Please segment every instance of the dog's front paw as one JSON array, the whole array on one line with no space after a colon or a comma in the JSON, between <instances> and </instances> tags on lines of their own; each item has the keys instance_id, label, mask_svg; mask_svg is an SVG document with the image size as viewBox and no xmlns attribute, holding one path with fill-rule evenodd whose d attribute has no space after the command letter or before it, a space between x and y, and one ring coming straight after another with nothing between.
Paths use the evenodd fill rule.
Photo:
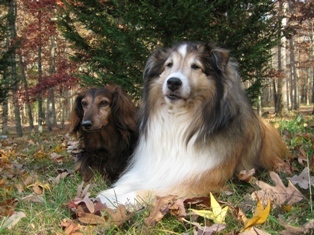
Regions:
<instances>
[{"instance_id":1,"label":"dog's front paw","mask_svg":"<svg viewBox=\"0 0 314 235\"><path fill-rule=\"evenodd\" d=\"M111 208L115 208L120 204L127 205L125 206L132 205L136 205L137 203L137 195L133 192L127 193L122 195L118 195L113 187L112 189L110 189L100 192L97 197L101 202L101 203L106 204L107 207Z\"/></svg>"}]
</instances>

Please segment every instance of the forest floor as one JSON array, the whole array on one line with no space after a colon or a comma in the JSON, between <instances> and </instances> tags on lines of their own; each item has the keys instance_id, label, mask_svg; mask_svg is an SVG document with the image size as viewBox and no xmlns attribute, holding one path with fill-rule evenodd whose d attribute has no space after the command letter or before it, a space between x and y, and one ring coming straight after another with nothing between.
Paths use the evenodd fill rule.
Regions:
<instances>
[{"instance_id":1,"label":"forest floor","mask_svg":"<svg viewBox=\"0 0 314 235\"><path fill-rule=\"evenodd\" d=\"M129 212L123 207L119 207L116 212L105 208L99 209L93 200L98 192L108 187L105 181L99 176L83 186L81 177L73 171L74 163L74 158L66 149L73 144L74 139L68 135L68 124L63 128L55 127L52 132L45 131L41 134L31 133L27 127L23 127L24 137L17 137L13 125L9 125L9 133L6 139L0 139L0 234L34 234L38 235L53 234L79 235L88 234L156 234L233 234L313 234L314 228L313 198L314 180L314 118L312 114L313 107L302 106L299 112L291 112L291 117L276 117L271 109L263 109L270 112L265 118L278 128L290 151L290 155L286 161L287 165L283 172L277 174L266 172L259 173L245 172L228 183L228 190L220 194L215 194L207 198L188 198L182 199L175 196L159 199L156 204L134 212Z\"/></svg>"}]
</instances>

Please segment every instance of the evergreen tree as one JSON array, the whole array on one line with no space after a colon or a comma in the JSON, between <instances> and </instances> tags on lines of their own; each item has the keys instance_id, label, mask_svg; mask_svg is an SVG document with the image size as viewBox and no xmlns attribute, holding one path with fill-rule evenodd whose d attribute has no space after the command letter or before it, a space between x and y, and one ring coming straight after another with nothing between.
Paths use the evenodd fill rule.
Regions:
<instances>
[{"instance_id":1,"label":"evergreen tree","mask_svg":"<svg viewBox=\"0 0 314 235\"><path fill-rule=\"evenodd\" d=\"M271 53L270 49L276 44L276 26L272 19L274 3L272 0L253 0L247 1L229 0L223 1L167 0L153 1L149 0L137 1L112 1L81 0L77 1L65 1L60 19L60 26L66 38L71 41L75 52L73 59L82 62L82 72L81 76L86 83L93 84L118 83L128 90L136 93L140 87L143 67L148 55L158 46L170 46L174 43L185 40L198 41L212 41L217 45L231 50L231 55L239 61L241 74L243 81L250 81L252 85L248 91L251 98L255 98L259 93L264 79L267 74L267 66Z\"/></svg>"}]
</instances>

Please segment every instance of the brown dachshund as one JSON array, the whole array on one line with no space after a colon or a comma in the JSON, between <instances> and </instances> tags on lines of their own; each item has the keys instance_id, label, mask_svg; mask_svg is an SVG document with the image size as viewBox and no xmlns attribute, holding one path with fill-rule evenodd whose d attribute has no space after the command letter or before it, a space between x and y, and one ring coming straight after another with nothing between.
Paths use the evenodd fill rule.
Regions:
<instances>
[{"instance_id":1,"label":"brown dachshund","mask_svg":"<svg viewBox=\"0 0 314 235\"><path fill-rule=\"evenodd\" d=\"M92 88L83 92L77 96L70 117L71 128L69 132L77 137L80 142L80 147L83 151L79 154L76 162L75 169L80 172L84 181L89 181L93 176L93 172L98 172L106 178L111 183L115 181L126 167L129 157L131 156L137 140L136 108L126 93L118 86L106 86L102 88Z\"/></svg>"}]
</instances>

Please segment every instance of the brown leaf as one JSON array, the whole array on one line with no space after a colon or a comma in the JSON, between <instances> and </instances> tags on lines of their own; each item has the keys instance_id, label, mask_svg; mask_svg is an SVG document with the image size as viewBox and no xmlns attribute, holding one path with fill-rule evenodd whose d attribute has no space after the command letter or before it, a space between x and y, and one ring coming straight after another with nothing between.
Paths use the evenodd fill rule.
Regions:
<instances>
[{"instance_id":1,"label":"brown leaf","mask_svg":"<svg viewBox=\"0 0 314 235\"><path fill-rule=\"evenodd\" d=\"M38 185L34 185L33 188L34 193L38 195L41 195L43 192L43 188Z\"/></svg>"},{"instance_id":2,"label":"brown leaf","mask_svg":"<svg viewBox=\"0 0 314 235\"><path fill-rule=\"evenodd\" d=\"M23 200L21 201L35 202L44 203L44 198L42 196L34 194L30 194L30 195L24 197L19 200Z\"/></svg>"},{"instance_id":3,"label":"brown leaf","mask_svg":"<svg viewBox=\"0 0 314 235\"><path fill-rule=\"evenodd\" d=\"M179 220L181 220L187 215L186 210L184 205L184 201L186 201L182 198L181 198L177 200L176 200L174 204L170 206L170 213L175 216Z\"/></svg>"},{"instance_id":4,"label":"brown leaf","mask_svg":"<svg viewBox=\"0 0 314 235\"><path fill-rule=\"evenodd\" d=\"M84 224L93 225L102 225L106 224L106 222L104 218L94 214L88 213L82 213L78 218L79 221Z\"/></svg>"},{"instance_id":5,"label":"brown leaf","mask_svg":"<svg viewBox=\"0 0 314 235\"><path fill-rule=\"evenodd\" d=\"M75 235L73 234L79 235L83 235L83 233L77 231L81 229L80 228L78 224L77 224L73 221L69 219L63 219L60 225L64 231L65 234L70 235Z\"/></svg>"},{"instance_id":6,"label":"brown leaf","mask_svg":"<svg viewBox=\"0 0 314 235\"><path fill-rule=\"evenodd\" d=\"M311 230L312 232L314 229L314 221L313 219L308 222L302 226L300 227L292 226L283 222L283 221L279 219L278 222L279 220L280 226L281 224L284 228L285 226L285 230L281 231L280 234L285 235L294 235L305 234L309 234Z\"/></svg>"},{"instance_id":7,"label":"brown leaf","mask_svg":"<svg viewBox=\"0 0 314 235\"><path fill-rule=\"evenodd\" d=\"M0 205L0 216L10 216L15 213L15 208L18 202L18 200L13 198L11 198L1 202Z\"/></svg>"},{"instance_id":8,"label":"brown leaf","mask_svg":"<svg viewBox=\"0 0 314 235\"><path fill-rule=\"evenodd\" d=\"M54 162L61 163L63 160L64 156L55 152L52 152L50 155L50 159Z\"/></svg>"},{"instance_id":9,"label":"brown leaf","mask_svg":"<svg viewBox=\"0 0 314 235\"><path fill-rule=\"evenodd\" d=\"M194 232L195 235L209 235L216 234L222 230L225 229L226 225L222 224L214 224L210 226L203 226L197 225Z\"/></svg>"},{"instance_id":10,"label":"brown leaf","mask_svg":"<svg viewBox=\"0 0 314 235\"><path fill-rule=\"evenodd\" d=\"M171 206L173 206L175 201L177 200L177 196L172 195L168 195L170 196L160 197L156 196L156 204L153 209L150 213L150 216L144 220L145 224L149 226L155 226L168 212Z\"/></svg>"},{"instance_id":11,"label":"brown leaf","mask_svg":"<svg viewBox=\"0 0 314 235\"><path fill-rule=\"evenodd\" d=\"M238 235L272 235L262 230L258 229L254 227L253 226L250 230L243 232L242 232Z\"/></svg>"},{"instance_id":12,"label":"brown leaf","mask_svg":"<svg viewBox=\"0 0 314 235\"><path fill-rule=\"evenodd\" d=\"M125 205L118 205L118 207L114 210L110 208L106 208L104 211L108 214L110 218L109 219L109 223L112 225L120 226L121 225L131 218L134 214L135 213L128 213L126 209Z\"/></svg>"},{"instance_id":13,"label":"brown leaf","mask_svg":"<svg viewBox=\"0 0 314 235\"><path fill-rule=\"evenodd\" d=\"M247 182L247 183L250 182L250 181L252 177L255 173L255 169L254 168L250 170L244 170L240 171L238 175L238 179L242 181Z\"/></svg>"},{"instance_id":14,"label":"brown leaf","mask_svg":"<svg viewBox=\"0 0 314 235\"><path fill-rule=\"evenodd\" d=\"M278 175L274 172L270 172L270 176L275 185L276 186L272 186L262 181L257 181L256 183L261 189L261 190L253 192L251 196L253 200L257 200L259 198L263 203L265 206L267 203L268 199L272 202L273 208L284 205L285 204L289 204L291 205L300 201L305 198L304 197L298 189L290 182L289 182L287 187L285 187L285 186Z\"/></svg>"},{"instance_id":15,"label":"brown leaf","mask_svg":"<svg viewBox=\"0 0 314 235\"><path fill-rule=\"evenodd\" d=\"M298 184L300 188L304 189L308 189L310 184L314 186L314 176L309 176L309 168L307 167L305 167L303 171L299 174L301 175L295 175L292 177L287 177L287 179L291 181L294 185Z\"/></svg>"}]
</instances>

